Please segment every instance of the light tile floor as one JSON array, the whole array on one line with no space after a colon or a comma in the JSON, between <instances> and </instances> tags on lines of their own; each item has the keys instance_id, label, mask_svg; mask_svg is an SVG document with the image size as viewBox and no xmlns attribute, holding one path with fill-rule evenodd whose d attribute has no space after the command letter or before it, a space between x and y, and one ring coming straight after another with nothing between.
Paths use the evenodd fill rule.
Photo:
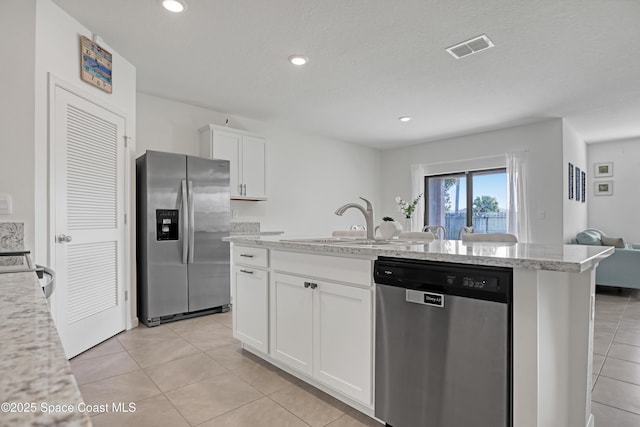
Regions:
<instances>
[{"instance_id":1,"label":"light tile floor","mask_svg":"<svg viewBox=\"0 0 640 427\"><path fill-rule=\"evenodd\" d=\"M257 427L294 427L317 426L344 427L380 426L380 424L320 391L301 382L295 378L241 349L231 332L231 313L223 313L170 323L151 328L143 326L124 332L73 358L70 362L85 402L90 405L109 404L109 412L93 412L92 419L94 426L152 426ZM123 403L126 408L130 402L135 402L135 412L117 413L112 410L112 402Z\"/></svg>"},{"instance_id":2,"label":"light tile floor","mask_svg":"<svg viewBox=\"0 0 640 427\"><path fill-rule=\"evenodd\" d=\"M594 384L592 398L592 413L594 414L596 426L636 427L640 426L640 291L605 287L598 287L596 295L593 366L593 376Z\"/></svg>"},{"instance_id":3,"label":"light tile floor","mask_svg":"<svg viewBox=\"0 0 640 427\"><path fill-rule=\"evenodd\" d=\"M140 327L120 334L72 359L71 364L86 404L121 402L126 405L135 401L135 413L94 413L92 419L94 426L133 426L276 427L320 426L341 427L379 427L380 424L243 350L231 334L231 312L166 324L152 328ZM640 427L640 291L599 288L596 298L593 369L593 412L597 426Z\"/></svg>"}]
</instances>

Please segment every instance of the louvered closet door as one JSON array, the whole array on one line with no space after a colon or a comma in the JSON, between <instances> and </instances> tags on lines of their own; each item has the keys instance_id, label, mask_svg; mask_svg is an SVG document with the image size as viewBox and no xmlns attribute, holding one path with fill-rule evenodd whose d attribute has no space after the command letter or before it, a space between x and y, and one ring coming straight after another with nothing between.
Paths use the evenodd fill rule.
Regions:
<instances>
[{"instance_id":1,"label":"louvered closet door","mask_svg":"<svg viewBox=\"0 0 640 427\"><path fill-rule=\"evenodd\" d=\"M67 357L71 358L125 329L126 322L123 267L124 259L124 139L125 119L61 88L55 87L54 134L54 160L55 249L56 289L55 294L57 326Z\"/></svg>"}]
</instances>

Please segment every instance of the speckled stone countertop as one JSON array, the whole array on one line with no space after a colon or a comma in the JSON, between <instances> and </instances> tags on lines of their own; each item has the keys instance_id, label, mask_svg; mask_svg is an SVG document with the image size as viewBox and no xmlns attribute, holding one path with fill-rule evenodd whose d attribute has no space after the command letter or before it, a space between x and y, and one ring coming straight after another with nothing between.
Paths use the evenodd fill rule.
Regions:
<instances>
[{"instance_id":1,"label":"speckled stone countertop","mask_svg":"<svg viewBox=\"0 0 640 427\"><path fill-rule=\"evenodd\" d=\"M365 245L346 239L338 240L326 237L326 242L310 242L300 241L298 237L275 236L231 236L222 239L237 244L293 251L312 252L328 255L346 255L363 256L375 258L379 256L469 264L567 272L583 272L595 266L602 259L613 253L614 247L578 245L548 245L519 243L515 244L499 243L465 243L453 240L436 240L422 244L401 243L396 241L390 244L383 241L379 244Z\"/></svg>"},{"instance_id":2,"label":"speckled stone countertop","mask_svg":"<svg viewBox=\"0 0 640 427\"><path fill-rule=\"evenodd\" d=\"M82 398L66 357L37 277L35 273L0 273L0 403L2 407L0 414L0 426L91 426L89 414L77 411Z\"/></svg>"}]
</instances>

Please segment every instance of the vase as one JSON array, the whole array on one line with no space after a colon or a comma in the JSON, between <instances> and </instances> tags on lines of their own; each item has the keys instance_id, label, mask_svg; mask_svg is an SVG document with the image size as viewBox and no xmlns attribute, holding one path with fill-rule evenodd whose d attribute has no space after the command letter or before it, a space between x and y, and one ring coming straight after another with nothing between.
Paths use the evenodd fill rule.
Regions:
<instances>
[{"instance_id":1,"label":"vase","mask_svg":"<svg viewBox=\"0 0 640 427\"><path fill-rule=\"evenodd\" d=\"M394 221L384 221L378 228L383 239L389 240L398 235L401 230L402 232L402 226Z\"/></svg>"},{"instance_id":2,"label":"vase","mask_svg":"<svg viewBox=\"0 0 640 427\"><path fill-rule=\"evenodd\" d=\"M405 218L405 222L404 231L410 232L413 231L412 226L412 220L410 216L408 216Z\"/></svg>"}]
</instances>

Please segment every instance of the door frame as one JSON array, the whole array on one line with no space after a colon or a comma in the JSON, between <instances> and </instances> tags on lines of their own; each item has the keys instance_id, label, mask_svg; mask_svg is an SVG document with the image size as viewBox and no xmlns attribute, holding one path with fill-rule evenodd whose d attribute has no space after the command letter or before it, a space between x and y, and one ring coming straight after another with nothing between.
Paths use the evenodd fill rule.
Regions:
<instances>
[{"instance_id":1,"label":"door frame","mask_svg":"<svg viewBox=\"0 0 640 427\"><path fill-rule=\"evenodd\" d=\"M47 233L47 263L55 270L56 249L55 238L55 158L55 88L61 88L124 119L125 127L124 131L126 142L124 149L124 204L123 209L125 214L123 243L124 259L123 271L125 298L125 321L126 331L138 325L136 313L136 295L132 291L132 274L136 274L132 264L131 254L134 254L132 234L135 230L132 226L132 222L135 218L131 203L132 185L131 156L135 157L135 139L130 135L129 128L134 120L129 117L125 111L56 75L48 71L47 150L48 148L47 163L48 171L46 175L48 180L47 186L48 192L46 221ZM54 321L57 321L56 293L54 292L51 301L51 310L53 314Z\"/></svg>"}]
</instances>

